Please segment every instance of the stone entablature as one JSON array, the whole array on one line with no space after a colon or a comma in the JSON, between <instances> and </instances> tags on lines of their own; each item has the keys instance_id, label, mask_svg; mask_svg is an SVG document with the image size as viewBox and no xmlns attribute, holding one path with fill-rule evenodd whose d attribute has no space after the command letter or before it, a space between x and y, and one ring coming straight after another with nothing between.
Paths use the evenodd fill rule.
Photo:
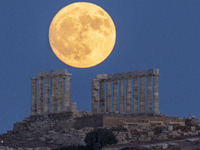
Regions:
<instances>
[{"instance_id":1,"label":"stone entablature","mask_svg":"<svg viewBox=\"0 0 200 150\"><path fill-rule=\"evenodd\" d=\"M148 69L150 70L137 71L109 74L100 74L95 77L97 78L92 80L92 113L118 113L122 114L127 113L125 114L138 113L151 113L160 114L159 107L159 88L158 81L159 73L159 69Z\"/></svg>"},{"instance_id":2,"label":"stone entablature","mask_svg":"<svg viewBox=\"0 0 200 150\"><path fill-rule=\"evenodd\" d=\"M32 87L31 108L31 115L37 115L52 113L60 113L64 111L76 111L77 104L75 103L71 103L71 96L70 91L71 91L70 87L70 83L71 77L70 79L71 74L67 72L67 69L61 69L59 70L54 70L39 72L37 78L31 78L32 82Z\"/></svg>"},{"instance_id":3,"label":"stone entablature","mask_svg":"<svg viewBox=\"0 0 200 150\"><path fill-rule=\"evenodd\" d=\"M137 71L125 72L121 73L107 74L98 74L96 77L96 79L105 80L105 79L110 80L108 79L112 80L116 79L121 80L119 79L124 78L133 77L133 78L137 76L145 76L154 75L158 75L159 77L159 69L149 69L147 70Z\"/></svg>"},{"instance_id":4,"label":"stone entablature","mask_svg":"<svg viewBox=\"0 0 200 150\"><path fill-rule=\"evenodd\" d=\"M63 75L67 75L71 76L70 72L69 74L67 70L68 69L61 69L57 70L53 70L45 71L38 72L38 77L42 77L55 76Z\"/></svg>"}]
</instances>

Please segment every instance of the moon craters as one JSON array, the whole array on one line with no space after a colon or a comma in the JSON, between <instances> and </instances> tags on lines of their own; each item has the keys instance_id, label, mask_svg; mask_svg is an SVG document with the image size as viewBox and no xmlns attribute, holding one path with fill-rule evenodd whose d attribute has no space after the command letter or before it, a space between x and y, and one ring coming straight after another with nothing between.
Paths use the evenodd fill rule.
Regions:
<instances>
[{"instance_id":1,"label":"moon craters","mask_svg":"<svg viewBox=\"0 0 200 150\"><path fill-rule=\"evenodd\" d=\"M49 29L49 39L51 47L53 51L60 60L69 65L74 67L81 68L86 68L94 66L100 63L106 59L112 51L115 43L116 33L115 26L112 20L108 14L104 10L98 6L90 3L84 2L78 2L69 5L60 10L53 19Z\"/></svg>"}]
</instances>

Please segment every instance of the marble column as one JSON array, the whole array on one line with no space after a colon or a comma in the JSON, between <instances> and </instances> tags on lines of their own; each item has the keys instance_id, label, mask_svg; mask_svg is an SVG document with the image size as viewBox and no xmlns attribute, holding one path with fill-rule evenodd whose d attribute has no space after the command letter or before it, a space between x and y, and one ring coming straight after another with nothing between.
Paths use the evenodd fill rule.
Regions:
<instances>
[{"instance_id":1,"label":"marble column","mask_svg":"<svg viewBox=\"0 0 200 150\"><path fill-rule=\"evenodd\" d=\"M148 75L147 78L147 112L150 113L152 112L152 75Z\"/></svg>"},{"instance_id":2,"label":"marble column","mask_svg":"<svg viewBox=\"0 0 200 150\"><path fill-rule=\"evenodd\" d=\"M138 76L136 76L134 77L133 92L133 113L138 113L139 109L138 108L138 98L139 94L138 83Z\"/></svg>"},{"instance_id":3,"label":"marble column","mask_svg":"<svg viewBox=\"0 0 200 150\"><path fill-rule=\"evenodd\" d=\"M114 79L113 82L113 111L114 113L118 113L119 112L118 109L118 79Z\"/></svg>"},{"instance_id":4,"label":"marble column","mask_svg":"<svg viewBox=\"0 0 200 150\"><path fill-rule=\"evenodd\" d=\"M144 113L145 111L145 76L141 76L140 79L140 113Z\"/></svg>"},{"instance_id":5,"label":"marble column","mask_svg":"<svg viewBox=\"0 0 200 150\"><path fill-rule=\"evenodd\" d=\"M105 81L103 80L101 81L100 82L100 112L103 113L105 112Z\"/></svg>"},{"instance_id":6,"label":"marble column","mask_svg":"<svg viewBox=\"0 0 200 150\"><path fill-rule=\"evenodd\" d=\"M127 92L126 97L126 113L131 113L132 111L132 90L131 86L132 82L132 77L128 77L127 80L127 85L126 94Z\"/></svg>"},{"instance_id":7,"label":"marble column","mask_svg":"<svg viewBox=\"0 0 200 150\"><path fill-rule=\"evenodd\" d=\"M55 113L58 113L58 76L56 76L55 81L55 97L54 110Z\"/></svg>"},{"instance_id":8,"label":"marble column","mask_svg":"<svg viewBox=\"0 0 200 150\"><path fill-rule=\"evenodd\" d=\"M120 102L119 106L120 104L119 109L120 114L126 113L124 112L125 102L125 95L124 82L124 78L121 78L120 81L120 99L119 104Z\"/></svg>"},{"instance_id":9,"label":"marble column","mask_svg":"<svg viewBox=\"0 0 200 150\"><path fill-rule=\"evenodd\" d=\"M32 86L31 91L32 95L31 96L31 115L36 115L37 111L37 78L31 78L32 82Z\"/></svg>"},{"instance_id":10,"label":"marble column","mask_svg":"<svg viewBox=\"0 0 200 150\"><path fill-rule=\"evenodd\" d=\"M93 79L92 82L92 112L94 113L98 113L99 111L98 107L98 103L99 97L98 98L99 84L99 80L97 79Z\"/></svg>"},{"instance_id":11,"label":"marble column","mask_svg":"<svg viewBox=\"0 0 200 150\"><path fill-rule=\"evenodd\" d=\"M106 112L111 112L112 108L111 110L111 89L112 91L111 86L111 80L107 80L106 87Z\"/></svg>"},{"instance_id":12,"label":"marble column","mask_svg":"<svg viewBox=\"0 0 200 150\"><path fill-rule=\"evenodd\" d=\"M153 92L154 104L153 105L154 113L159 114L160 114L159 109L159 90L158 79L158 75L157 75L155 76L154 77L154 85Z\"/></svg>"},{"instance_id":13,"label":"marble column","mask_svg":"<svg viewBox=\"0 0 200 150\"><path fill-rule=\"evenodd\" d=\"M51 81L51 113L55 113L56 111L56 106L55 108L56 104L55 105L56 101L56 76L52 76Z\"/></svg>"},{"instance_id":14,"label":"marble column","mask_svg":"<svg viewBox=\"0 0 200 150\"><path fill-rule=\"evenodd\" d=\"M63 110L63 75L59 75L58 78L58 113L62 112Z\"/></svg>"},{"instance_id":15,"label":"marble column","mask_svg":"<svg viewBox=\"0 0 200 150\"><path fill-rule=\"evenodd\" d=\"M70 82L71 80L70 75L66 75L65 78L65 83L64 87L65 85L64 90L65 88L64 95L64 111L70 111L69 108L70 108L71 100L70 102L71 96Z\"/></svg>"},{"instance_id":16,"label":"marble column","mask_svg":"<svg viewBox=\"0 0 200 150\"><path fill-rule=\"evenodd\" d=\"M44 111L45 113L49 113L50 109L50 77L48 76L46 77L45 78L45 96L44 94L45 98L44 96L45 100L44 107Z\"/></svg>"},{"instance_id":17,"label":"marble column","mask_svg":"<svg viewBox=\"0 0 200 150\"><path fill-rule=\"evenodd\" d=\"M38 112L37 112L39 115L43 113L43 77L39 77L38 82Z\"/></svg>"}]
</instances>

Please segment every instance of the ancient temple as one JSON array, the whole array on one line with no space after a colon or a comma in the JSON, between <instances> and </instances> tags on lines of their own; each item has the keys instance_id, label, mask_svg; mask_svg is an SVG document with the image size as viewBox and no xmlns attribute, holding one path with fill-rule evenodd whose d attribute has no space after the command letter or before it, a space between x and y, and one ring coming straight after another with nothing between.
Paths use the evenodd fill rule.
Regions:
<instances>
[{"instance_id":1,"label":"ancient temple","mask_svg":"<svg viewBox=\"0 0 200 150\"><path fill-rule=\"evenodd\" d=\"M70 85L71 77L70 79L71 74L67 72L67 69L62 69L58 70L53 70L40 72L38 73L38 77L32 78L31 77L32 83L32 87L31 108L31 115L38 115L52 113L58 113L72 111L76 111L77 104L76 103L72 103L70 99L71 98L70 93Z\"/></svg>"},{"instance_id":2,"label":"ancient temple","mask_svg":"<svg viewBox=\"0 0 200 150\"><path fill-rule=\"evenodd\" d=\"M109 113L130 114L145 113L150 114L148 113L160 114L159 109L159 88L158 81L159 73L159 69L151 69L147 70L119 73L109 74L98 74L95 79L92 80L92 113Z\"/></svg>"},{"instance_id":3,"label":"ancient temple","mask_svg":"<svg viewBox=\"0 0 200 150\"><path fill-rule=\"evenodd\" d=\"M181 138L191 136L191 135L196 136L200 134L200 125L198 121L190 118L170 117L161 114L159 110L159 84L158 86L159 69L153 69L110 74L98 74L95 79L92 80L92 112L78 111L76 110L77 104L71 102L70 86L71 82L71 74L67 72L67 69L62 69L58 70L54 70L39 72L38 77L32 78L31 115L20 122L15 123L13 129L4 134L0 135L0 146L9 146L13 148L18 147L30 149L38 147L58 148L62 146L77 145L83 145L86 134L96 128L109 128L113 129L118 140L118 144L137 142L148 142L154 140L158 141L161 140Z\"/></svg>"}]
</instances>

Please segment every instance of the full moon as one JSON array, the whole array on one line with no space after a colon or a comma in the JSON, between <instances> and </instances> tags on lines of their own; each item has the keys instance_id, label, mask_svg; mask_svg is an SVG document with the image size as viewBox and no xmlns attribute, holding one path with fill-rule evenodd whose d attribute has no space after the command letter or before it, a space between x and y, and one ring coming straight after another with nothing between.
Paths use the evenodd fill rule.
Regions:
<instances>
[{"instance_id":1,"label":"full moon","mask_svg":"<svg viewBox=\"0 0 200 150\"><path fill-rule=\"evenodd\" d=\"M113 21L107 12L100 7L94 4L86 2L76 2L78 3L73 3L63 8L56 14L51 23L49 29L49 42L52 49L56 56L64 63L73 67L80 68L87 68L95 66L103 61L109 56L113 49L115 44L116 38L116 31L115 26Z\"/></svg>"}]
</instances>

